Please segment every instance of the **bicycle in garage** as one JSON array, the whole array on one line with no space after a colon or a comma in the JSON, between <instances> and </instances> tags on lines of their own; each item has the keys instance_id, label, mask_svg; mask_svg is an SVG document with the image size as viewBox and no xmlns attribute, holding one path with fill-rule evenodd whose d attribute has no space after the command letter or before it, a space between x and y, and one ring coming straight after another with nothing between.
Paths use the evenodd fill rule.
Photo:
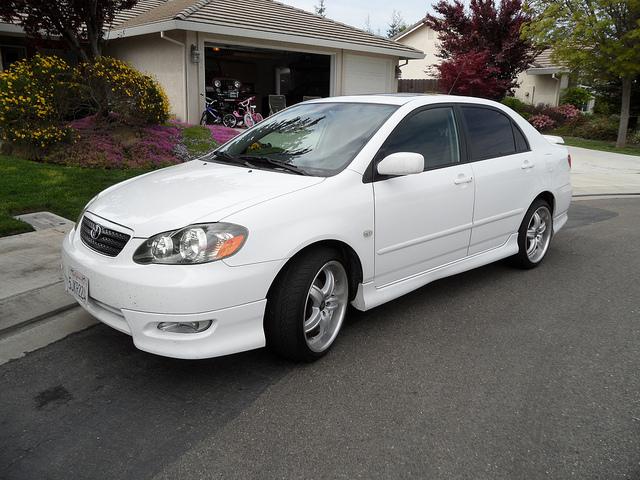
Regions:
<instances>
[{"instance_id":1,"label":"bicycle in garage","mask_svg":"<svg viewBox=\"0 0 640 480\"><path fill-rule=\"evenodd\" d=\"M202 114L200 121L200 125L215 124L222 124L226 127L231 128L235 128L238 122L234 114L222 112L217 99L213 99L207 96L206 98L202 93L201 96L205 97L205 109Z\"/></svg>"}]
</instances>

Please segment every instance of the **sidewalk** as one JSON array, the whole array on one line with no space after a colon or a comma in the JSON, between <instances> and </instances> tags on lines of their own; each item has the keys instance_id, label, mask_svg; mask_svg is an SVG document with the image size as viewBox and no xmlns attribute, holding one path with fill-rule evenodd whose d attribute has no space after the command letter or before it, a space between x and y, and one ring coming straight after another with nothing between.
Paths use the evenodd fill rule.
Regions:
<instances>
[{"instance_id":1,"label":"sidewalk","mask_svg":"<svg viewBox=\"0 0 640 480\"><path fill-rule=\"evenodd\" d=\"M62 312L73 309L78 310L75 300L69 295L65 293L60 265L60 249L64 235L72 228L73 223L69 222L65 224L47 228L36 218L34 222L36 228L45 227L41 230L0 239L0 263L2 274L0 285L0 364L20 356L25 352L38 348L95 323L95 320L86 317L76 318L72 315L60 315L63 322L48 333L42 328L48 319Z\"/></svg>"},{"instance_id":2,"label":"sidewalk","mask_svg":"<svg viewBox=\"0 0 640 480\"><path fill-rule=\"evenodd\" d=\"M568 147L572 158L572 164L571 179L575 195L620 194L640 194L640 156L628 155L587 149L575 147Z\"/></svg>"}]
</instances>

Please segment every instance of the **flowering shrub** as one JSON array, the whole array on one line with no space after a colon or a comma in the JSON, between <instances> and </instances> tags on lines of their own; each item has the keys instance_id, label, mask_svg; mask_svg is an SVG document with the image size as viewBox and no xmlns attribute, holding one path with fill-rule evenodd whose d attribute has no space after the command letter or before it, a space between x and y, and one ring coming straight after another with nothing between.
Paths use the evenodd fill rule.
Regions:
<instances>
[{"instance_id":1,"label":"flowering shrub","mask_svg":"<svg viewBox=\"0 0 640 480\"><path fill-rule=\"evenodd\" d=\"M82 122L65 124L80 114L85 116L97 113L107 129L110 124L144 125L165 123L169 114L168 100L162 89L154 79L137 71L123 62L107 57L101 57L90 63L81 64L73 70L62 58L54 56L37 56L16 62L6 71L0 73L0 138L4 149L13 150L30 158L41 158L57 145L83 139ZM111 165L120 163L118 150L106 138L97 132L90 136L95 145L84 145L88 159L84 163L102 165ZM165 150L166 130L153 130L146 133L148 140L137 144L140 156L149 155L142 161L156 165L166 163ZM88 123L94 125L96 120L92 116Z\"/></svg>"},{"instance_id":2,"label":"flowering shrub","mask_svg":"<svg viewBox=\"0 0 640 480\"><path fill-rule=\"evenodd\" d=\"M73 145L61 145L50 152L45 159L47 162L87 167L114 168L157 168L183 162L183 159L176 155L181 138L181 129L175 125L161 125L134 127L119 125L115 122L109 123L95 115L71 122L69 125L76 134L76 140Z\"/></svg>"},{"instance_id":3,"label":"flowering shrub","mask_svg":"<svg viewBox=\"0 0 640 480\"><path fill-rule=\"evenodd\" d=\"M141 136L139 141L127 148L127 152L129 160L127 166L132 167L159 167L166 166L182 162L176 155L177 146L181 139L181 133L179 127L168 125L156 125L145 127L141 132Z\"/></svg>"},{"instance_id":4,"label":"flowering shrub","mask_svg":"<svg viewBox=\"0 0 640 480\"><path fill-rule=\"evenodd\" d=\"M581 115L581 111L573 105L569 104L564 104L553 108L553 111L567 121L571 121L577 118Z\"/></svg>"},{"instance_id":5,"label":"flowering shrub","mask_svg":"<svg viewBox=\"0 0 640 480\"><path fill-rule=\"evenodd\" d=\"M27 156L36 157L45 149L53 144L71 139L71 130L62 123L66 111L70 100L74 96L75 86L72 81L72 72L68 64L57 56L42 56L38 54L30 59L13 63L9 69L0 73L0 139L4 142L27 150Z\"/></svg>"},{"instance_id":6,"label":"flowering shrub","mask_svg":"<svg viewBox=\"0 0 640 480\"><path fill-rule=\"evenodd\" d=\"M103 56L90 63L81 64L76 70L77 82L83 85L84 95L90 107L100 115L104 117L113 112L121 122L131 124L157 124L165 122L169 115L169 103L165 93L158 83L151 77L136 70L124 62L110 57Z\"/></svg>"},{"instance_id":7,"label":"flowering shrub","mask_svg":"<svg viewBox=\"0 0 640 480\"><path fill-rule=\"evenodd\" d=\"M231 128L219 125L210 125L206 126L210 129L213 138L217 143L221 145L225 143L239 134L239 132Z\"/></svg>"},{"instance_id":8,"label":"flowering shrub","mask_svg":"<svg viewBox=\"0 0 640 480\"><path fill-rule=\"evenodd\" d=\"M540 114L531 116L528 120L536 129L540 131L544 131L549 130L555 126L554 120L548 116L543 114Z\"/></svg>"}]
</instances>

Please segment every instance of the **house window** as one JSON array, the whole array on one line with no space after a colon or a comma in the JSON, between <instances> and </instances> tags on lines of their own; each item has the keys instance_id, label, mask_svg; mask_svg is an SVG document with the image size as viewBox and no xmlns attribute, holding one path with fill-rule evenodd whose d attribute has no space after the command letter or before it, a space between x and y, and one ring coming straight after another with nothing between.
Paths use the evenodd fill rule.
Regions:
<instances>
[{"instance_id":1,"label":"house window","mask_svg":"<svg viewBox=\"0 0 640 480\"><path fill-rule=\"evenodd\" d=\"M0 45L0 71L6 70L13 63L26 57L26 48L21 46Z\"/></svg>"}]
</instances>

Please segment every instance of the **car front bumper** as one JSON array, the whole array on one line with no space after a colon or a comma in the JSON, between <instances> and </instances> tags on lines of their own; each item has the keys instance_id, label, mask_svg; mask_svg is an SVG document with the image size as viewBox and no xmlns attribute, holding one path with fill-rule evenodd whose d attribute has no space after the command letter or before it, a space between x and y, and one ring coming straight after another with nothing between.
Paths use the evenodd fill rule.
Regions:
<instances>
[{"instance_id":1,"label":"car front bumper","mask_svg":"<svg viewBox=\"0 0 640 480\"><path fill-rule=\"evenodd\" d=\"M144 351L170 357L188 359L209 358L259 348L265 345L263 322L267 292L280 267L281 262L269 262L233 267L221 261L199 265L140 265L132 262L133 253L144 240L132 238L117 257L108 257L93 251L83 244L75 228L64 239L62 251L62 270L66 281L71 268L88 278L88 293L86 302L79 302L82 307L103 323L132 336L135 346ZM198 333L175 333L158 330L158 324L165 322L196 322L211 321L212 325L205 331Z\"/></svg>"}]
</instances>

